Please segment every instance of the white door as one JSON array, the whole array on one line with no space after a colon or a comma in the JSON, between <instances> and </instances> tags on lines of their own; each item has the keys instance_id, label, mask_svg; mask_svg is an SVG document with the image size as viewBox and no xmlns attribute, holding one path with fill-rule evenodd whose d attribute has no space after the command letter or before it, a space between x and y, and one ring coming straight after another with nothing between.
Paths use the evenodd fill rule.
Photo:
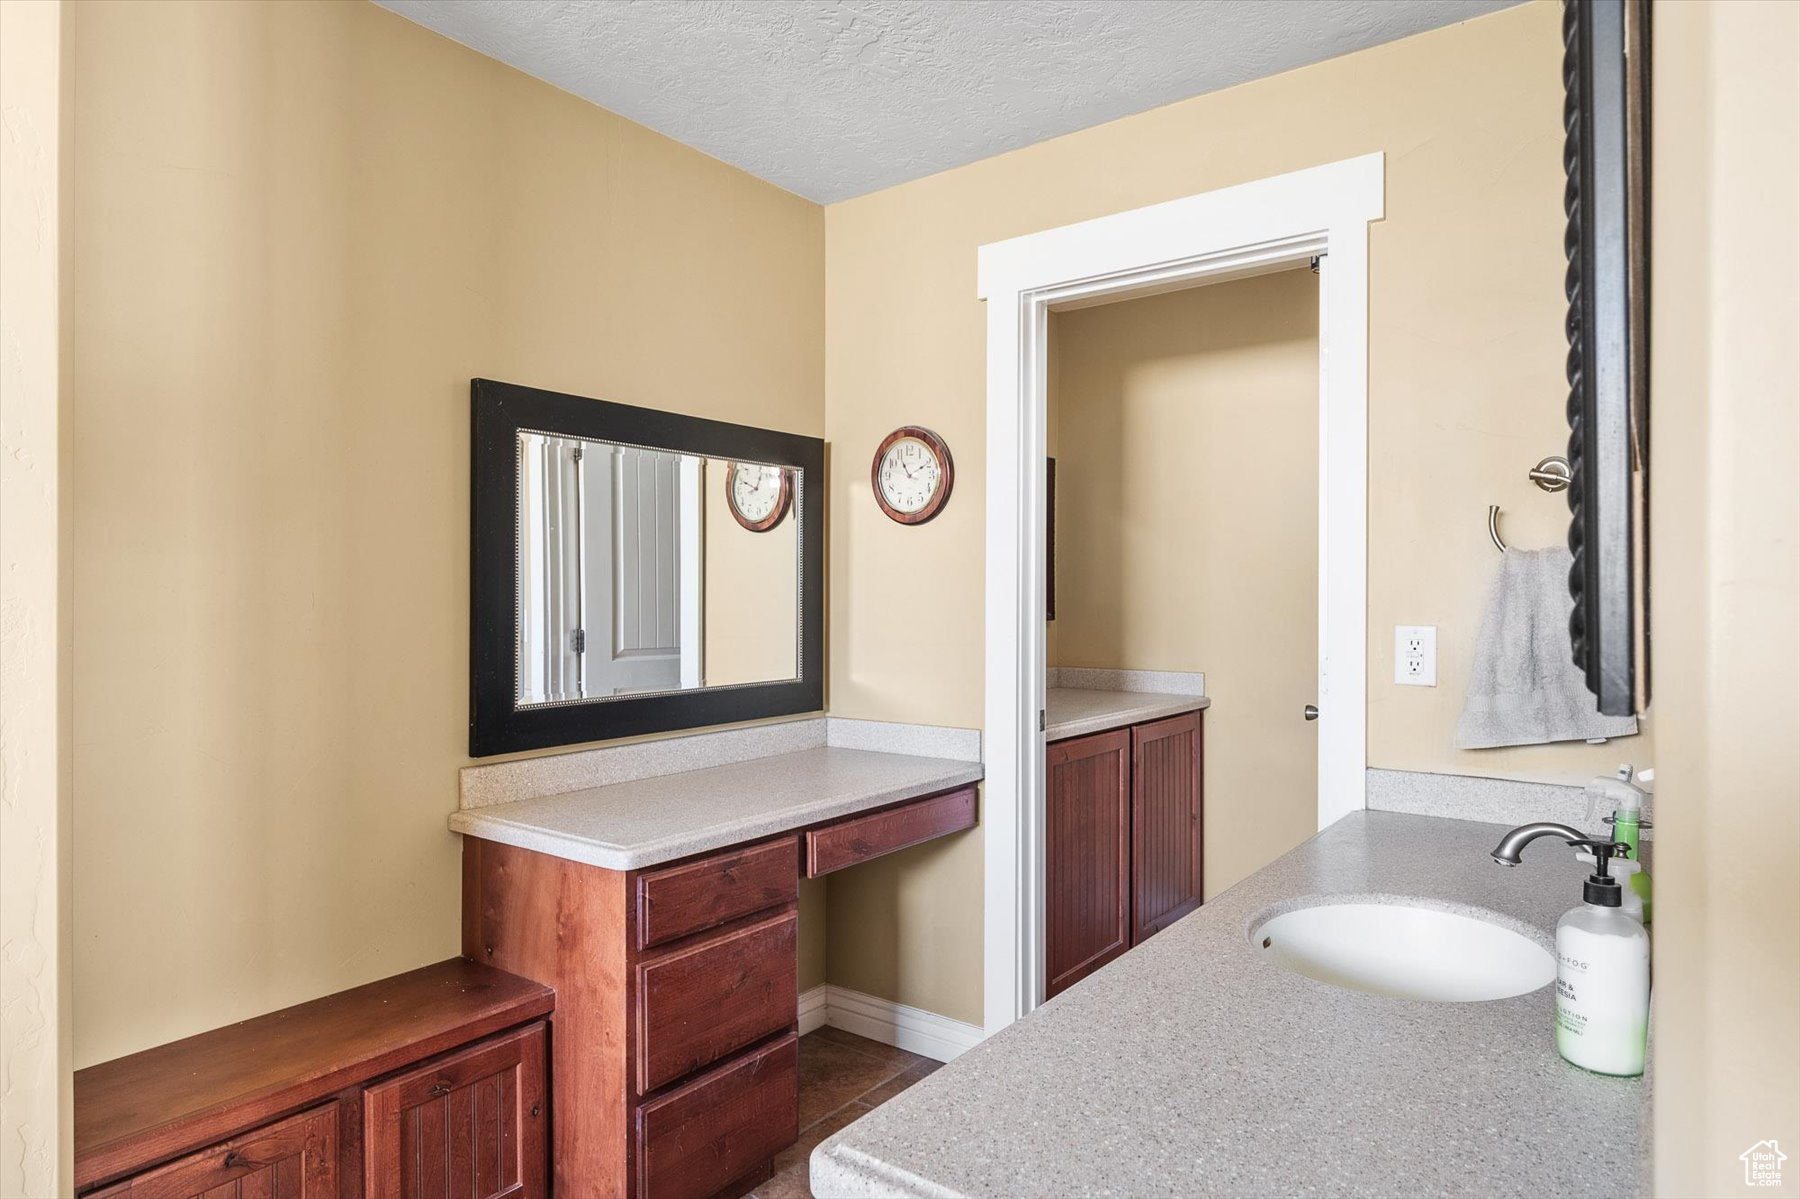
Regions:
<instances>
[{"instance_id":1,"label":"white door","mask_svg":"<svg viewBox=\"0 0 1800 1199\"><path fill-rule=\"evenodd\" d=\"M682 455L634 448L591 446L587 461L586 512L593 535L586 565L586 696L678 689L682 684L683 575L683 540L697 540L697 530L684 528L683 480Z\"/></svg>"}]
</instances>

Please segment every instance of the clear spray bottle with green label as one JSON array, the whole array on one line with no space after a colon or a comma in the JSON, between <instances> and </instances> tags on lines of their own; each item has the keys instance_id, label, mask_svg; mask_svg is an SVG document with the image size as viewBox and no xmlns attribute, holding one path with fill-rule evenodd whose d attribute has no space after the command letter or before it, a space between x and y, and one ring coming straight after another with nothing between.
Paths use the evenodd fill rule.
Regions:
<instances>
[{"instance_id":1,"label":"clear spray bottle with green label","mask_svg":"<svg viewBox=\"0 0 1800 1199\"><path fill-rule=\"evenodd\" d=\"M1589 821L1603 820L1611 826L1614 840L1629 846L1629 860L1636 864L1636 868L1625 867L1623 881L1642 906L1642 922L1648 926L1653 916L1651 879L1642 862L1640 843L1641 830L1652 826L1642 815L1647 792L1633 781L1635 777L1644 782L1652 781L1655 775L1650 770L1637 774L1631 764L1622 764L1615 775L1596 778L1587 785Z\"/></svg>"}]
</instances>

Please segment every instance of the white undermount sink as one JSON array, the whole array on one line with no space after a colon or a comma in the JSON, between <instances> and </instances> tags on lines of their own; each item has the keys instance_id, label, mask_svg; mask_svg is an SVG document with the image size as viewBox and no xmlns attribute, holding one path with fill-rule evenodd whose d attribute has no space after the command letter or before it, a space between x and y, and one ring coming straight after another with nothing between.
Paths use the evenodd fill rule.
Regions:
<instances>
[{"instance_id":1,"label":"white undermount sink","mask_svg":"<svg viewBox=\"0 0 1800 1199\"><path fill-rule=\"evenodd\" d=\"M1505 998L1542 988L1556 976L1553 954L1532 938L1488 920L1435 907L1349 898L1285 912L1259 921L1251 929L1251 946L1274 965L1316 980L1380 996L1424 1000L1469 1002Z\"/></svg>"}]
</instances>

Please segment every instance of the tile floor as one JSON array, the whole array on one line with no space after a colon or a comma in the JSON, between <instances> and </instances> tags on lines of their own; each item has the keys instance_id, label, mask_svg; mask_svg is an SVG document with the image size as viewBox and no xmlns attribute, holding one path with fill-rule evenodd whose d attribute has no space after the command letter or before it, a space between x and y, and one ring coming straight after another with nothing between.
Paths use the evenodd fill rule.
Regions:
<instances>
[{"instance_id":1,"label":"tile floor","mask_svg":"<svg viewBox=\"0 0 1800 1199\"><path fill-rule=\"evenodd\" d=\"M776 1158L773 1177L743 1199L811 1199L807 1167L812 1150L829 1136L938 1068L940 1062L833 1028L826 1027L802 1037L799 1043L799 1141Z\"/></svg>"}]
</instances>

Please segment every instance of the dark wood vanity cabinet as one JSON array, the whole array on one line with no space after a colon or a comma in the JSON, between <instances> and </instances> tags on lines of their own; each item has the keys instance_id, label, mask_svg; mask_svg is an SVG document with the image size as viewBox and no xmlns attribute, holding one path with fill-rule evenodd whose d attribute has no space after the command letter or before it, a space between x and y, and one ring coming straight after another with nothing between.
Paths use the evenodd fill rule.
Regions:
<instances>
[{"instance_id":1,"label":"dark wood vanity cabinet","mask_svg":"<svg viewBox=\"0 0 1800 1199\"><path fill-rule=\"evenodd\" d=\"M555 1190L567 1195L710 1196L734 1185L744 1192L767 1175L770 1159L798 1137L797 1058L780 1056L797 1038L797 947L798 837L791 835L642 871L616 871L471 837L464 839L465 952L547 983L557 990L552 1074L559 1103L552 1158Z\"/></svg>"},{"instance_id":2,"label":"dark wood vanity cabinet","mask_svg":"<svg viewBox=\"0 0 1800 1199\"><path fill-rule=\"evenodd\" d=\"M454 959L77 1071L75 1079L76 1189L90 1199L522 1199L547 1196L548 1112L545 1017L554 1003L550 988L464 959Z\"/></svg>"},{"instance_id":3,"label":"dark wood vanity cabinet","mask_svg":"<svg viewBox=\"0 0 1800 1199\"><path fill-rule=\"evenodd\" d=\"M551 1041L555 1119L552 1156L554 1190L562 1195L687 1199L746 1192L769 1176L773 1157L798 1139L797 880L969 827L975 823L975 793L970 786L640 870L614 870L469 836L464 840L464 952L470 957L546 983L557 991Z\"/></svg>"},{"instance_id":4,"label":"dark wood vanity cabinet","mask_svg":"<svg viewBox=\"0 0 1800 1199\"><path fill-rule=\"evenodd\" d=\"M1199 711L1051 743L1047 746L1045 850L1046 998L1054 996L1201 905L1202 722Z\"/></svg>"}]
</instances>

